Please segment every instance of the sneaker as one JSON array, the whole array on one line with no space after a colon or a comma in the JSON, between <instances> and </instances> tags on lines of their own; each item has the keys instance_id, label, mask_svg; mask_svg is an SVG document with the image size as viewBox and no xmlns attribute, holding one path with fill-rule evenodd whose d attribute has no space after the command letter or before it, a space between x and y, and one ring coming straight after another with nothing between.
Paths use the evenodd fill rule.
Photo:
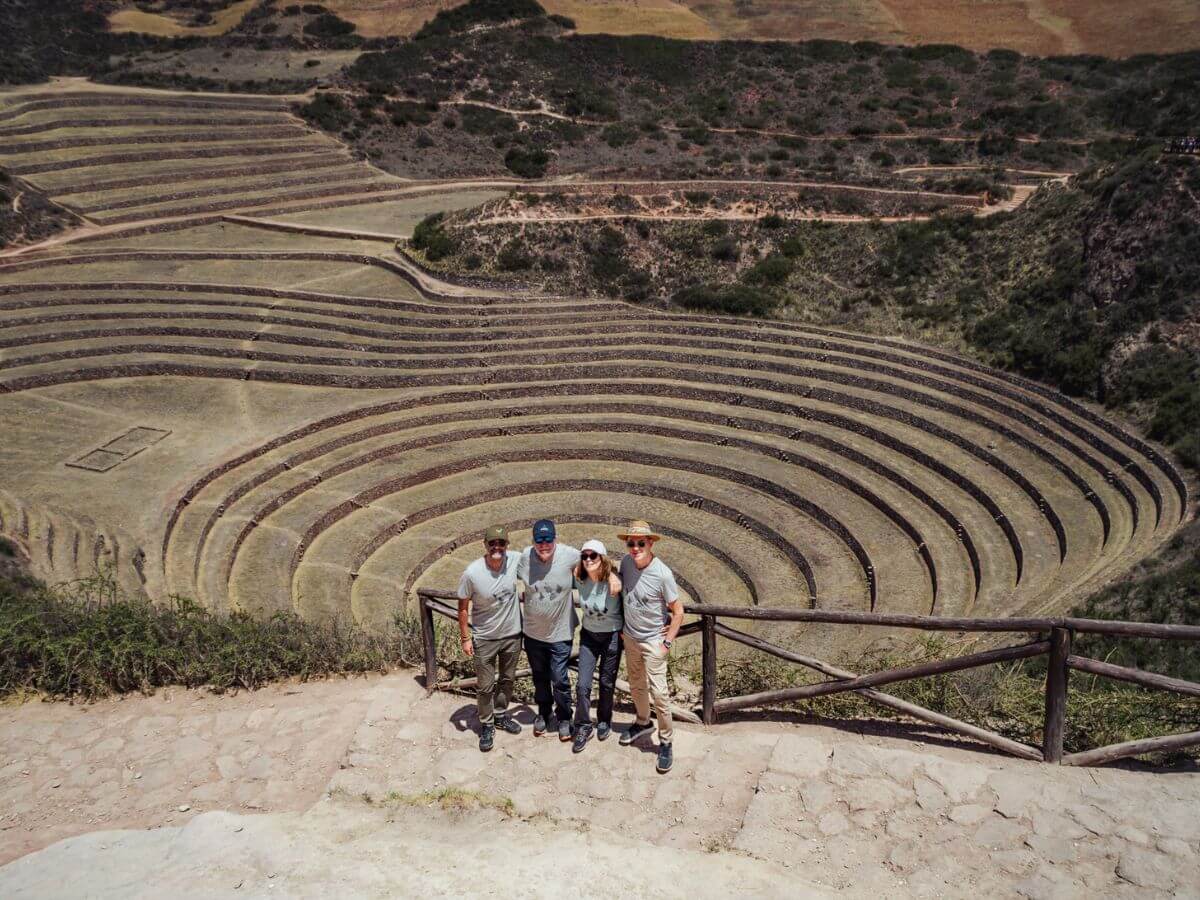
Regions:
<instances>
[{"instance_id":1,"label":"sneaker","mask_svg":"<svg viewBox=\"0 0 1200 900\"><path fill-rule=\"evenodd\" d=\"M610 736L612 729L611 723L607 722L599 722L596 728L596 736L598 740L603 741L607 739Z\"/></svg>"},{"instance_id":2,"label":"sneaker","mask_svg":"<svg viewBox=\"0 0 1200 900\"><path fill-rule=\"evenodd\" d=\"M496 728L505 732L515 735L522 733L522 725L510 716L497 717L494 722Z\"/></svg>"},{"instance_id":3,"label":"sneaker","mask_svg":"<svg viewBox=\"0 0 1200 900\"><path fill-rule=\"evenodd\" d=\"M560 720L557 726L557 730L560 741L566 742L571 740L574 729L570 721Z\"/></svg>"},{"instance_id":4,"label":"sneaker","mask_svg":"<svg viewBox=\"0 0 1200 900\"><path fill-rule=\"evenodd\" d=\"M574 737L573 748L573 753L579 753L584 750L593 733L592 725L581 725L576 728Z\"/></svg>"},{"instance_id":5,"label":"sneaker","mask_svg":"<svg viewBox=\"0 0 1200 900\"><path fill-rule=\"evenodd\" d=\"M625 746L630 745L643 736L650 734L654 729L651 723L640 724L635 722L628 730L621 734L619 741L620 745Z\"/></svg>"},{"instance_id":6,"label":"sneaker","mask_svg":"<svg viewBox=\"0 0 1200 900\"><path fill-rule=\"evenodd\" d=\"M547 723L546 718L539 714L536 717L533 724L533 732L534 736L541 736L547 731Z\"/></svg>"},{"instance_id":7,"label":"sneaker","mask_svg":"<svg viewBox=\"0 0 1200 900\"><path fill-rule=\"evenodd\" d=\"M662 743L659 747L656 766L656 771L661 774L667 772L671 769L673 762L672 743Z\"/></svg>"},{"instance_id":8,"label":"sneaker","mask_svg":"<svg viewBox=\"0 0 1200 900\"><path fill-rule=\"evenodd\" d=\"M479 741L479 748L481 752L487 752L493 749L494 742L495 726L491 724L483 725Z\"/></svg>"}]
</instances>

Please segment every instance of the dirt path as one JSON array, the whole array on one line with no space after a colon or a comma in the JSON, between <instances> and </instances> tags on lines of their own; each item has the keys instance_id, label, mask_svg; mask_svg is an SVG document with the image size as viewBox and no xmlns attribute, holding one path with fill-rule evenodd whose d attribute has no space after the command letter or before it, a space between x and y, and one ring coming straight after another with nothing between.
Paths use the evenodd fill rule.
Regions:
<instances>
[{"instance_id":1,"label":"dirt path","mask_svg":"<svg viewBox=\"0 0 1200 900\"><path fill-rule=\"evenodd\" d=\"M317 896L334 883L356 895L371 885L407 885L391 892L412 895L422 886L457 893L481 857L514 878L545 870L545 852L561 852L563 871L580 875L589 860L620 870L634 847L662 884L663 896L727 896L738 878L749 892L796 897L827 889L855 896L1188 896L1200 882L1200 773L1060 768L1004 758L954 744L936 733L864 723L861 730L750 719L714 727L678 725L675 770L666 777L654 773L652 748L594 742L578 757L555 739L500 735L491 755L478 753L471 698L445 693L428 698L410 673L288 686L224 698L185 690L85 705L29 703L0 711L0 859L10 860L68 836L117 827L153 830L92 834L0 868L0 896L74 896L84 877L90 896L125 896L131 883L148 896L223 893L241 883L253 895ZM502 807L511 801L511 816L490 808L458 814L423 809L416 798L449 792ZM533 895L561 887L532 879ZM621 709L618 728L631 718Z\"/></svg>"}]
</instances>

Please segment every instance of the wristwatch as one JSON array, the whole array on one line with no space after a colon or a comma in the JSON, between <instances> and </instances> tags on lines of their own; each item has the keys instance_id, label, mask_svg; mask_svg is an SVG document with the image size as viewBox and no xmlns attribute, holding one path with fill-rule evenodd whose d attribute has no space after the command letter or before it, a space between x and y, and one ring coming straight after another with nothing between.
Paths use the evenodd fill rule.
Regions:
<instances>
[{"instance_id":1,"label":"wristwatch","mask_svg":"<svg viewBox=\"0 0 1200 900\"><path fill-rule=\"evenodd\" d=\"M672 646L672 641L664 638L662 642L665 648L669 651Z\"/></svg>"}]
</instances>

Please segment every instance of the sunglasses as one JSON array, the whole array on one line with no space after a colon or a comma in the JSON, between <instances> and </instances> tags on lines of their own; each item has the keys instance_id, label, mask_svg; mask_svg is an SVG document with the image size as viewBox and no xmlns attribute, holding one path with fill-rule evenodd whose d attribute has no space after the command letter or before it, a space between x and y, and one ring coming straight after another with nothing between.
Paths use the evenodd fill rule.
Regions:
<instances>
[{"instance_id":1,"label":"sunglasses","mask_svg":"<svg viewBox=\"0 0 1200 900\"><path fill-rule=\"evenodd\" d=\"M645 540L627 540L626 543L627 548L633 549L634 548L643 548L647 547L649 542Z\"/></svg>"},{"instance_id":2,"label":"sunglasses","mask_svg":"<svg viewBox=\"0 0 1200 900\"><path fill-rule=\"evenodd\" d=\"M581 559L585 561L591 561L599 559L599 554L590 551L588 552L581 553Z\"/></svg>"},{"instance_id":3,"label":"sunglasses","mask_svg":"<svg viewBox=\"0 0 1200 900\"><path fill-rule=\"evenodd\" d=\"M555 539L535 539L534 543L538 545L547 545L555 543Z\"/></svg>"},{"instance_id":4,"label":"sunglasses","mask_svg":"<svg viewBox=\"0 0 1200 900\"><path fill-rule=\"evenodd\" d=\"M494 540L487 542L487 547L494 549L498 549L502 548L507 547L508 543L507 541L499 540Z\"/></svg>"}]
</instances>

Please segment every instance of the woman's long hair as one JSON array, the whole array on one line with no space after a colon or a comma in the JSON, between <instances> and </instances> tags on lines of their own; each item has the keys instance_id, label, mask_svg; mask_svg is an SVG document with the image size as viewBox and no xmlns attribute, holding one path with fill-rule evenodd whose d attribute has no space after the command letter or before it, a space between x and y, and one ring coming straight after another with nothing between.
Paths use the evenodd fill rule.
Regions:
<instances>
[{"instance_id":1,"label":"woman's long hair","mask_svg":"<svg viewBox=\"0 0 1200 900\"><path fill-rule=\"evenodd\" d=\"M598 580L607 583L609 577L613 570L613 566L607 555L600 555L600 567ZM590 577L581 558L574 571L574 577L580 581L587 581Z\"/></svg>"}]
</instances>

